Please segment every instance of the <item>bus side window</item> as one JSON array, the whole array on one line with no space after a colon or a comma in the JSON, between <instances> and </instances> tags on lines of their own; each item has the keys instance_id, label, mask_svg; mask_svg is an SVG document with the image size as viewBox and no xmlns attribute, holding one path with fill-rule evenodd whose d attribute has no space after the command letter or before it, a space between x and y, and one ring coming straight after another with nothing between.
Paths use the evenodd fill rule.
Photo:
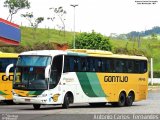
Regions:
<instances>
[{"instance_id":1,"label":"bus side window","mask_svg":"<svg viewBox=\"0 0 160 120\"><path fill-rule=\"evenodd\" d=\"M13 59L9 59L9 61L8 66L10 62L11 65L11 63L15 65L16 65L17 59L15 58ZM10 72L14 72L15 67L12 67L10 70Z\"/></svg>"},{"instance_id":2,"label":"bus side window","mask_svg":"<svg viewBox=\"0 0 160 120\"><path fill-rule=\"evenodd\" d=\"M143 73L147 72L147 61L141 61L140 68L140 72Z\"/></svg>"},{"instance_id":3,"label":"bus side window","mask_svg":"<svg viewBox=\"0 0 160 120\"><path fill-rule=\"evenodd\" d=\"M143 72L147 72L148 70L148 65L147 61L144 61L144 65L145 63L144 68L145 71Z\"/></svg>"},{"instance_id":4,"label":"bus side window","mask_svg":"<svg viewBox=\"0 0 160 120\"><path fill-rule=\"evenodd\" d=\"M105 72L105 61L106 60L102 59L102 72Z\"/></svg>"},{"instance_id":5,"label":"bus side window","mask_svg":"<svg viewBox=\"0 0 160 120\"><path fill-rule=\"evenodd\" d=\"M127 60L123 59L125 60L122 59L121 61L122 73L127 73Z\"/></svg>"},{"instance_id":6,"label":"bus side window","mask_svg":"<svg viewBox=\"0 0 160 120\"><path fill-rule=\"evenodd\" d=\"M96 73L97 71L98 62L97 64L98 60L95 58L94 61L95 61L94 64Z\"/></svg>"},{"instance_id":7,"label":"bus side window","mask_svg":"<svg viewBox=\"0 0 160 120\"><path fill-rule=\"evenodd\" d=\"M113 73L117 72L115 70L115 60L114 59L110 59L109 63L110 61L110 67L109 72L113 72Z\"/></svg>"},{"instance_id":8,"label":"bus side window","mask_svg":"<svg viewBox=\"0 0 160 120\"><path fill-rule=\"evenodd\" d=\"M74 57L74 72L78 72L79 68L78 70L79 66L78 63L79 65L79 58L78 57Z\"/></svg>"},{"instance_id":9,"label":"bus side window","mask_svg":"<svg viewBox=\"0 0 160 120\"><path fill-rule=\"evenodd\" d=\"M107 59L106 62L105 66L106 68L106 72L109 72L110 73L114 71L114 60L112 59Z\"/></svg>"},{"instance_id":10,"label":"bus side window","mask_svg":"<svg viewBox=\"0 0 160 120\"><path fill-rule=\"evenodd\" d=\"M89 58L86 58L86 71L89 72L90 70L90 62Z\"/></svg>"},{"instance_id":11,"label":"bus side window","mask_svg":"<svg viewBox=\"0 0 160 120\"><path fill-rule=\"evenodd\" d=\"M121 67L122 69L121 65L121 61L119 60L115 60L115 72L117 73L121 73L122 71L122 70Z\"/></svg>"},{"instance_id":12,"label":"bus side window","mask_svg":"<svg viewBox=\"0 0 160 120\"><path fill-rule=\"evenodd\" d=\"M81 71L84 71L84 73L87 69L87 63L86 58L81 58Z\"/></svg>"},{"instance_id":13,"label":"bus side window","mask_svg":"<svg viewBox=\"0 0 160 120\"><path fill-rule=\"evenodd\" d=\"M76 71L80 72L81 70L81 58L79 56L77 59L78 70Z\"/></svg>"},{"instance_id":14,"label":"bus side window","mask_svg":"<svg viewBox=\"0 0 160 120\"><path fill-rule=\"evenodd\" d=\"M102 67L102 65L101 60L97 58L96 60L95 58L95 70L96 72L100 72Z\"/></svg>"},{"instance_id":15,"label":"bus side window","mask_svg":"<svg viewBox=\"0 0 160 120\"><path fill-rule=\"evenodd\" d=\"M74 72L74 57L69 57L69 62L70 66L69 69L70 67L70 72Z\"/></svg>"},{"instance_id":16,"label":"bus side window","mask_svg":"<svg viewBox=\"0 0 160 120\"><path fill-rule=\"evenodd\" d=\"M53 59L52 65L51 68L51 76L50 83L51 81L50 88L52 88L56 85L57 85L59 81L61 76L62 68L63 56L61 55L59 56L55 56Z\"/></svg>"},{"instance_id":17,"label":"bus side window","mask_svg":"<svg viewBox=\"0 0 160 120\"><path fill-rule=\"evenodd\" d=\"M2 61L0 61L0 72L2 72Z\"/></svg>"},{"instance_id":18,"label":"bus side window","mask_svg":"<svg viewBox=\"0 0 160 120\"><path fill-rule=\"evenodd\" d=\"M15 66L17 59L18 58L1 58L0 61L0 72L5 72L6 68L9 64L14 64ZM10 72L13 72L14 71L14 67L13 66L10 70Z\"/></svg>"},{"instance_id":19,"label":"bus side window","mask_svg":"<svg viewBox=\"0 0 160 120\"><path fill-rule=\"evenodd\" d=\"M64 73L67 72L71 71L70 70L69 56L68 58L68 56L64 56Z\"/></svg>"},{"instance_id":20,"label":"bus side window","mask_svg":"<svg viewBox=\"0 0 160 120\"><path fill-rule=\"evenodd\" d=\"M134 71L134 67L133 60L128 60L128 73L133 73Z\"/></svg>"},{"instance_id":21,"label":"bus side window","mask_svg":"<svg viewBox=\"0 0 160 120\"><path fill-rule=\"evenodd\" d=\"M97 72L104 72L105 71L104 66L104 60L103 60L99 58L98 60L97 58Z\"/></svg>"},{"instance_id":22,"label":"bus side window","mask_svg":"<svg viewBox=\"0 0 160 120\"><path fill-rule=\"evenodd\" d=\"M105 62L105 70L106 72L110 72L110 60L106 59Z\"/></svg>"},{"instance_id":23,"label":"bus side window","mask_svg":"<svg viewBox=\"0 0 160 120\"><path fill-rule=\"evenodd\" d=\"M134 73L140 73L140 61L136 61L138 60L134 61Z\"/></svg>"},{"instance_id":24,"label":"bus side window","mask_svg":"<svg viewBox=\"0 0 160 120\"><path fill-rule=\"evenodd\" d=\"M90 62L89 70L90 72L94 72L95 70L94 62L94 58L89 58L89 64Z\"/></svg>"}]
</instances>

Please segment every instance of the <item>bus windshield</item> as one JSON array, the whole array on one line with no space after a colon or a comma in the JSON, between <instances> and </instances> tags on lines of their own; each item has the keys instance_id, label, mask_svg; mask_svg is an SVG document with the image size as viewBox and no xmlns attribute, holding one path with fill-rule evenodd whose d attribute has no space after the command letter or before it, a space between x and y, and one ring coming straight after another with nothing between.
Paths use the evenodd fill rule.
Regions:
<instances>
[{"instance_id":1,"label":"bus windshield","mask_svg":"<svg viewBox=\"0 0 160 120\"><path fill-rule=\"evenodd\" d=\"M33 90L46 90L48 87L48 82L49 81L45 80L45 69L47 65L51 64L51 57L47 56L20 56L17 63L16 70L15 68L14 84L13 88L16 89Z\"/></svg>"},{"instance_id":2,"label":"bus windshield","mask_svg":"<svg viewBox=\"0 0 160 120\"><path fill-rule=\"evenodd\" d=\"M17 63L17 66L46 66L51 63L51 57L47 56L20 56Z\"/></svg>"}]
</instances>

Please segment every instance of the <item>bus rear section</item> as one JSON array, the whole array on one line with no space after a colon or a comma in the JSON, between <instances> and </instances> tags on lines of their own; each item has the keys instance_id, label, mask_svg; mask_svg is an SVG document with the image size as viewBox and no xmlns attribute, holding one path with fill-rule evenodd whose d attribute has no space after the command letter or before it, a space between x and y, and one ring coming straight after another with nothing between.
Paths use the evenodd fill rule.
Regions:
<instances>
[{"instance_id":1,"label":"bus rear section","mask_svg":"<svg viewBox=\"0 0 160 120\"><path fill-rule=\"evenodd\" d=\"M18 54L12 53L0 53L0 101L3 101L9 104L12 103L13 99L12 92L12 87L13 75L14 77L13 73L14 69L12 68L10 71L10 73L8 77L7 77L5 73L6 69L6 67L10 64L16 64L18 56Z\"/></svg>"},{"instance_id":2,"label":"bus rear section","mask_svg":"<svg viewBox=\"0 0 160 120\"><path fill-rule=\"evenodd\" d=\"M78 95L74 96L74 100L78 101L87 102L94 106L101 105L105 105L106 102L110 103L114 106L131 106L133 102L134 102L147 99L148 89L148 77L147 58L140 56L115 55L102 55L96 54L88 56L80 55L82 56L75 55L71 54L73 55L69 55L65 56L64 61L64 74L62 75L67 75L66 78L67 79L74 82L74 78L72 74L75 73L77 77L78 81L77 87L76 89L78 93ZM79 97L79 100L77 100Z\"/></svg>"}]
</instances>

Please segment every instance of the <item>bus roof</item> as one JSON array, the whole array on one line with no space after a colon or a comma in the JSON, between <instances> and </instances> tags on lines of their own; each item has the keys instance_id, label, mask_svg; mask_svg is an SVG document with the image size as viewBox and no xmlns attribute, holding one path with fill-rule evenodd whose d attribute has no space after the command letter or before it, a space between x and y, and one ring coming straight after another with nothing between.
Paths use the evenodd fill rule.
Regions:
<instances>
[{"instance_id":1,"label":"bus roof","mask_svg":"<svg viewBox=\"0 0 160 120\"><path fill-rule=\"evenodd\" d=\"M65 51L59 50L38 50L34 51L28 51L20 53L20 55L36 55L49 56L61 55L62 53L62 55L67 54Z\"/></svg>"},{"instance_id":2,"label":"bus roof","mask_svg":"<svg viewBox=\"0 0 160 120\"><path fill-rule=\"evenodd\" d=\"M88 56L102 57L113 58L128 59L140 59L147 60L147 58L145 56L141 55L132 55L118 54L113 54L112 52L108 51L100 50L96 50L82 49L68 49L68 51L82 53L87 55Z\"/></svg>"},{"instance_id":3,"label":"bus roof","mask_svg":"<svg viewBox=\"0 0 160 120\"><path fill-rule=\"evenodd\" d=\"M128 59L140 59L147 60L147 58L141 55L142 56L138 55L134 56L132 55L116 54L111 53L113 52L100 50L95 50L79 49L69 49L64 51L62 50L44 50L30 51L21 53L20 55L41 55L50 56L63 55L67 55L82 56L86 56L101 57L113 58Z\"/></svg>"},{"instance_id":4,"label":"bus roof","mask_svg":"<svg viewBox=\"0 0 160 120\"><path fill-rule=\"evenodd\" d=\"M0 58L18 58L18 55L20 54L14 53L6 53L0 52Z\"/></svg>"}]
</instances>

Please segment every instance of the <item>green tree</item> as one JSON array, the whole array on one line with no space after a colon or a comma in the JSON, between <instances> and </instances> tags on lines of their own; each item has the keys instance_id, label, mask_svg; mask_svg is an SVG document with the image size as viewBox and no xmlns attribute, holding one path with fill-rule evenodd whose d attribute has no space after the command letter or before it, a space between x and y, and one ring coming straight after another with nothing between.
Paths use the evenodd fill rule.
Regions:
<instances>
[{"instance_id":1,"label":"green tree","mask_svg":"<svg viewBox=\"0 0 160 120\"><path fill-rule=\"evenodd\" d=\"M17 14L18 11L25 8L29 9L30 7L30 2L27 1L29 0L6 0L4 3L4 7L7 7L9 10L9 16L8 14L7 21L8 19L11 23L13 16L13 15Z\"/></svg>"},{"instance_id":2,"label":"green tree","mask_svg":"<svg viewBox=\"0 0 160 120\"><path fill-rule=\"evenodd\" d=\"M157 40L157 34L153 34L155 33L151 34L151 39L153 40Z\"/></svg>"},{"instance_id":3,"label":"green tree","mask_svg":"<svg viewBox=\"0 0 160 120\"><path fill-rule=\"evenodd\" d=\"M105 50L110 51L112 50L112 46L111 45L108 37L104 36L99 33L97 33L93 31L91 32L93 33L89 33L83 32L85 33L80 33L80 34L76 36L76 41L75 39L76 44L77 45L75 45L77 49L94 49Z\"/></svg>"},{"instance_id":4,"label":"green tree","mask_svg":"<svg viewBox=\"0 0 160 120\"><path fill-rule=\"evenodd\" d=\"M34 17L33 13L28 13L28 12L25 14L20 15L25 18L29 21L30 25L33 29L33 38L35 38L36 31L38 27L38 26L44 19L44 17L42 17L34 18Z\"/></svg>"}]
</instances>

